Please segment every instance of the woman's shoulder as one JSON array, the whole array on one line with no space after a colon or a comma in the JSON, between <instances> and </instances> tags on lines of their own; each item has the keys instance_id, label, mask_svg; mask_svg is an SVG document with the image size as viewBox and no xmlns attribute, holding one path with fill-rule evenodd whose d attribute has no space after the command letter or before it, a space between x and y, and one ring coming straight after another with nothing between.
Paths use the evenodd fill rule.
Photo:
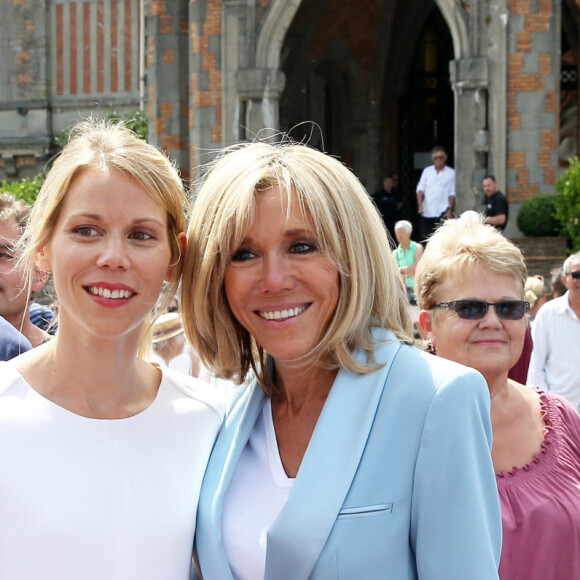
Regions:
<instances>
[{"instance_id":1,"label":"woman's shoulder","mask_svg":"<svg viewBox=\"0 0 580 580\"><path fill-rule=\"evenodd\" d=\"M11 361L0 361L0 397L2 396L12 388L25 385L26 383L24 379L15 366Z\"/></svg>"},{"instance_id":2,"label":"woman's shoulder","mask_svg":"<svg viewBox=\"0 0 580 580\"><path fill-rule=\"evenodd\" d=\"M161 368L162 374L162 385L167 389L172 389L177 393L179 397L185 397L201 403L212 409L218 414L220 421L224 419L227 403L226 398L223 391L219 389L207 382L197 378L167 367Z\"/></svg>"},{"instance_id":3,"label":"woman's shoulder","mask_svg":"<svg viewBox=\"0 0 580 580\"><path fill-rule=\"evenodd\" d=\"M416 408L423 407L431 407L434 403L445 406L449 405L466 406L489 406L489 391L484 378L478 371L455 362L427 353L412 345L401 344L400 350L395 351L392 346L390 351L388 345L381 346L377 351L379 362L384 362L386 353L391 353L392 363L386 377L386 386L393 394L397 393Z\"/></svg>"}]
</instances>

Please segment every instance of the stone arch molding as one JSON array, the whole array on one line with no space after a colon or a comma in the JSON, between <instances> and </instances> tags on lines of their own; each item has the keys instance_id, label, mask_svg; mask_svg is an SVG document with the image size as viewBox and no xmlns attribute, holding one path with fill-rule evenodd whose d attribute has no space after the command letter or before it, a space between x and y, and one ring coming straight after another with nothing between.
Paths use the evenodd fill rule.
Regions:
<instances>
[{"instance_id":1,"label":"stone arch molding","mask_svg":"<svg viewBox=\"0 0 580 580\"><path fill-rule=\"evenodd\" d=\"M256 68L279 70L282 44L288 29L300 5L303 0L273 0L265 20L257 42L256 59ZM456 60L470 56L468 25L468 18L464 7L460 0L435 0L443 16L449 27L453 42Z\"/></svg>"}]
</instances>

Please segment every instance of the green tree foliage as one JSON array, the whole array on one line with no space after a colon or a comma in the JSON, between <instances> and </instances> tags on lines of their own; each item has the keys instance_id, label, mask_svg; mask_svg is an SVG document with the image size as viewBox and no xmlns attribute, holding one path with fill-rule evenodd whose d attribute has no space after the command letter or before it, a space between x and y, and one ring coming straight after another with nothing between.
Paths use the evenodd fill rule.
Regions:
<instances>
[{"instance_id":1,"label":"green tree foliage","mask_svg":"<svg viewBox=\"0 0 580 580\"><path fill-rule=\"evenodd\" d=\"M11 193L15 198L24 200L31 205L33 204L46 178L46 173L42 173L30 178L24 178L18 181L9 182L5 180L0 184L0 192L5 193Z\"/></svg>"},{"instance_id":2,"label":"green tree foliage","mask_svg":"<svg viewBox=\"0 0 580 580\"><path fill-rule=\"evenodd\" d=\"M148 120L145 111L137 109L123 116L115 109L110 108L105 112L105 119L112 121L122 121L126 127L136 133L136 135L143 139L146 139L148 135ZM72 126L58 134L55 138L55 143L61 148L65 146L68 142L72 128Z\"/></svg>"},{"instance_id":3,"label":"green tree foliage","mask_svg":"<svg viewBox=\"0 0 580 580\"><path fill-rule=\"evenodd\" d=\"M46 178L46 171L31 178L26 178L16 181L9 182L5 180L0 184L0 192L7 192L12 194L18 199L23 199L29 203L33 204ZM148 132L148 121L145 111L138 109L124 116L114 109L109 109L105 115L106 119L114 121L123 121L125 126L136 133L141 139L146 139ZM65 146L69 139L71 128L63 131L55 137L55 143L59 149Z\"/></svg>"},{"instance_id":4,"label":"green tree foliage","mask_svg":"<svg viewBox=\"0 0 580 580\"><path fill-rule=\"evenodd\" d=\"M580 162L577 156L569 160L570 166L562 176L556 181L556 189L557 193L556 198L557 218L561 224L562 234L568 237L570 242L572 252L580 251Z\"/></svg>"},{"instance_id":5,"label":"green tree foliage","mask_svg":"<svg viewBox=\"0 0 580 580\"><path fill-rule=\"evenodd\" d=\"M519 229L526 235L530 237L557 236L560 234L560 223L556 217L556 196L549 194L542 194L534 197L523 202L520 207L517 218L517 224Z\"/></svg>"}]
</instances>

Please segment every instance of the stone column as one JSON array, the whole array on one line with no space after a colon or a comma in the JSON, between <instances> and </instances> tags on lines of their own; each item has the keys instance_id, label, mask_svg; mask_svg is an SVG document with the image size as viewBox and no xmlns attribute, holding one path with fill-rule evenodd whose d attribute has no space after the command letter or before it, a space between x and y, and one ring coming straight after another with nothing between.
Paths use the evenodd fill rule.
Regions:
<instances>
[{"instance_id":1,"label":"stone column","mask_svg":"<svg viewBox=\"0 0 580 580\"><path fill-rule=\"evenodd\" d=\"M481 181L486 171L487 165L488 141L487 118L488 78L488 58L464 58L450 62L451 81L455 96L455 149L456 189L457 193L456 204L456 212L460 213L469 209L479 210L480 203L479 194Z\"/></svg>"}]
</instances>

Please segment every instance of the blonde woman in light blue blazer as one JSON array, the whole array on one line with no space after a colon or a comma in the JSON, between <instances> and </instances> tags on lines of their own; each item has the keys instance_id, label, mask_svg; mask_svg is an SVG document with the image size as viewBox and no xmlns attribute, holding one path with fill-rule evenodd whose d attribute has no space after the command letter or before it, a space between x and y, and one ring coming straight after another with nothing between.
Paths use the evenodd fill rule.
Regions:
<instances>
[{"instance_id":1,"label":"blonde woman in light blue blazer","mask_svg":"<svg viewBox=\"0 0 580 580\"><path fill-rule=\"evenodd\" d=\"M202 488L197 521L196 550L203 580L298 580L302 579L479 580L496 579L501 545L500 511L491 457L490 399L485 381L477 371L421 353L413 345L405 292L382 222L362 185L341 162L304 145L255 143L231 148L215 161L198 192L190 224L182 296L185 330L201 361L218 376L241 383L211 457Z\"/></svg>"}]
</instances>

